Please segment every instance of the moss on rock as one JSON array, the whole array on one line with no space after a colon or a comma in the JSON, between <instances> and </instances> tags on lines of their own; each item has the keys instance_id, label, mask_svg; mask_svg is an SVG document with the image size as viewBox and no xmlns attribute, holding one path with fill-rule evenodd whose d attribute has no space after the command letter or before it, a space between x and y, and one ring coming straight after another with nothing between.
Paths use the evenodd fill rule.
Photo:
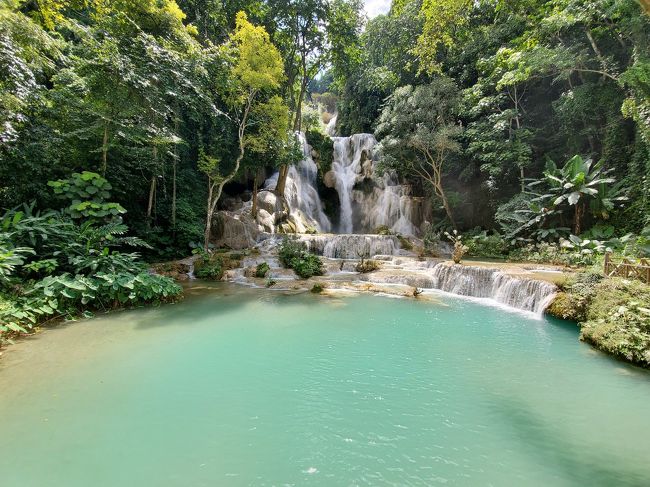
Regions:
<instances>
[{"instance_id":1,"label":"moss on rock","mask_svg":"<svg viewBox=\"0 0 650 487\"><path fill-rule=\"evenodd\" d=\"M577 275L573 280L565 285L563 292L559 293L546 312L560 318L577 321L581 328L581 339L605 352L632 363L645 367L650 367L650 286L638 281L619 278L604 278L600 275L592 273L583 273Z\"/></svg>"},{"instance_id":2,"label":"moss on rock","mask_svg":"<svg viewBox=\"0 0 650 487\"><path fill-rule=\"evenodd\" d=\"M637 281L618 278L610 278L604 280L595 287L594 294L589 304L587 312L587 320L582 323L581 339L606 352L633 363L646 367L650 367L650 286Z\"/></svg>"}]
</instances>

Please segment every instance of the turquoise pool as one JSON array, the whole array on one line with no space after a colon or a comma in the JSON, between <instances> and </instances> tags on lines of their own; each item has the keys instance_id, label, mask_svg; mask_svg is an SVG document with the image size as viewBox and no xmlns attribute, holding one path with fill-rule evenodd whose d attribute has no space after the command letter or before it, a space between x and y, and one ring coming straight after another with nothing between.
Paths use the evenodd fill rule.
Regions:
<instances>
[{"instance_id":1,"label":"turquoise pool","mask_svg":"<svg viewBox=\"0 0 650 487\"><path fill-rule=\"evenodd\" d=\"M366 295L347 297L296 295L224 285L207 288L197 284L181 304L111 314L58 328L10 348L0 362L0 484L4 487L204 486L295 485L626 486L650 485L650 373L613 361L578 341L576 325L532 317L446 295L431 303Z\"/></svg>"}]
</instances>

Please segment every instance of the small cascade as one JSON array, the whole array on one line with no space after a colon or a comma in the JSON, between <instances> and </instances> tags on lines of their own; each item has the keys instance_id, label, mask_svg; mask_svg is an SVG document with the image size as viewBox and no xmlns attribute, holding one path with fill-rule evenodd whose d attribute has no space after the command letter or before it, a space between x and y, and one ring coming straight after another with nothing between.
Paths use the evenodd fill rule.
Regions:
<instances>
[{"instance_id":1,"label":"small cascade","mask_svg":"<svg viewBox=\"0 0 650 487\"><path fill-rule=\"evenodd\" d=\"M350 137L333 137L334 145L334 153L332 172L335 182L334 186L339 195L340 205L340 219L338 231L342 233L371 233L381 226L385 226L396 232L407 235L415 235L419 233L417 226L421 219L419 206L411 195L408 187L400 184L396 175L387 172L382 176L377 175L374 149L377 142L372 134L356 134ZM357 187L363 182L363 188Z\"/></svg>"},{"instance_id":2,"label":"small cascade","mask_svg":"<svg viewBox=\"0 0 650 487\"><path fill-rule=\"evenodd\" d=\"M363 235L345 234L343 235L301 235L300 240L305 243L309 251L328 258L351 259L371 258L377 255L396 255L401 247L398 238L394 236L372 235Z\"/></svg>"},{"instance_id":3,"label":"small cascade","mask_svg":"<svg viewBox=\"0 0 650 487\"><path fill-rule=\"evenodd\" d=\"M431 269L433 288L460 295L482 298L489 298L506 305L516 308L541 314L552 300L557 290L554 285L543 281L531 279L520 279L493 269L475 266L450 265L445 263L440 263Z\"/></svg>"},{"instance_id":4,"label":"small cascade","mask_svg":"<svg viewBox=\"0 0 650 487\"><path fill-rule=\"evenodd\" d=\"M335 113L330 120L326 126L325 131L328 136L332 137L336 136L336 127L337 123L338 113Z\"/></svg>"},{"instance_id":5,"label":"small cascade","mask_svg":"<svg viewBox=\"0 0 650 487\"><path fill-rule=\"evenodd\" d=\"M324 212L323 205L317 190L317 181L318 169L311 155L311 148L308 144L304 133L300 132L296 134L302 148L303 159L297 164L290 167L288 172L285 193L285 197L289 206L291 216L297 227L298 233L305 232L310 227L320 232L329 232L332 228L330 221ZM274 189L278 179L278 172L265 181L265 189Z\"/></svg>"}]
</instances>

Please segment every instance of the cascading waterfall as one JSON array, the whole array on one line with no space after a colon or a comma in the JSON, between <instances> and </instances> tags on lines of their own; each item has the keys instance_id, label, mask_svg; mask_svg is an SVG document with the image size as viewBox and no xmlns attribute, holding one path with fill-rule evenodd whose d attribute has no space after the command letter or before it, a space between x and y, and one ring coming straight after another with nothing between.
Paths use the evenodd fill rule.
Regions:
<instances>
[{"instance_id":1,"label":"cascading waterfall","mask_svg":"<svg viewBox=\"0 0 650 487\"><path fill-rule=\"evenodd\" d=\"M304 235L300 236L300 240L305 243L309 251L328 258L351 259L371 258L378 255L395 255L401 247L397 237L389 235L365 235L343 234L341 235Z\"/></svg>"},{"instance_id":2,"label":"cascading waterfall","mask_svg":"<svg viewBox=\"0 0 650 487\"><path fill-rule=\"evenodd\" d=\"M328 136L333 137L336 135L336 127L337 123L338 113L335 113L330 120L326 126L326 127L325 131Z\"/></svg>"},{"instance_id":3,"label":"cascading waterfall","mask_svg":"<svg viewBox=\"0 0 650 487\"><path fill-rule=\"evenodd\" d=\"M333 228L323 209L323 205L317 190L317 179L318 169L311 155L311 148L307 142L305 134L301 132L295 134L302 146L303 159L296 165L289 167L285 191L285 195L293 220L299 223L298 232L305 232L309 225L320 232L330 232ZM278 179L278 172L265 181L265 188L274 190Z\"/></svg>"},{"instance_id":4,"label":"cascading waterfall","mask_svg":"<svg viewBox=\"0 0 650 487\"><path fill-rule=\"evenodd\" d=\"M542 313L549 304L557 291L556 286L547 282L533 279L520 279L494 269L474 266L450 265L442 262L431 269L433 287L448 292L461 295L483 298L490 298L500 303L517 308L538 313Z\"/></svg>"},{"instance_id":5,"label":"cascading waterfall","mask_svg":"<svg viewBox=\"0 0 650 487\"><path fill-rule=\"evenodd\" d=\"M381 176L377 176L373 152L377 142L372 134L356 134L350 137L334 137L334 155L332 170L340 202L340 221L338 231L345 234L356 233L371 233L381 226L386 226L396 232L407 235L417 235L419 232L415 221L419 220L415 200L410 196L408 187L400 184L396 176L388 172ZM354 187L361 182L370 183L362 190Z\"/></svg>"},{"instance_id":6,"label":"cascading waterfall","mask_svg":"<svg viewBox=\"0 0 650 487\"><path fill-rule=\"evenodd\" d=\"M353 197L353 190L358 178L363 172L362 162L371 161L372 149L377 142L371 134L356 134L351 137L334 137L334 156L332 170L335 176L335 187L339 195L340 203L340 218L339 229L340 233L353 234L353 211L352 207ZM364 156L366 161L361 161Z\"/></svg>"},{"instance_id":7,"label":"cascading waterfall","mask_svg":"<svg viewBox=\"0 0 650 487\"><path fill-rule=\"evenodd\" d=\"M557 291L556 285L540 280L513 277L496 269L474 266L453 265L448 263L437 263L431 267L416 264L403 266L396 266L392 269L362 276L362 279L375 283L382 283L401 284L426 289L436 289L459 295L480 298L487 298L510 307L536 313L540 316L552 301Z\"/></svg>"}]
</instances>

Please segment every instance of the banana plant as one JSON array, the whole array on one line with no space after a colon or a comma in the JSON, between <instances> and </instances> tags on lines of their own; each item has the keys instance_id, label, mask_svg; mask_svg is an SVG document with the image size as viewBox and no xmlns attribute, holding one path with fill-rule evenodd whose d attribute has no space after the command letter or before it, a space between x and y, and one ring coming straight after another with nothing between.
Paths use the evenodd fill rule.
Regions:
<instances>
[{"instance_id":1,"label":"banana plant","mask_svg":"<svg viewBox=\"0 0 650 487\"><path fill-rule=\"evenodd\" d=\"M549 195L552 199L552 206L556 208L566 204L574 207L573 233L579 236L582 226L582 222L587 204L589 199L593 209L612 209L617 201L623 201L626 197L608 194L608 184L614 183L615 179L609 176L607 171L603 168L603 161L594 164L593 159L584 159L578 155L571 158L560 170L551 160L547 165L547 169L544 173L544 178L549 187Z\"/></svg>"}]
</instances>

